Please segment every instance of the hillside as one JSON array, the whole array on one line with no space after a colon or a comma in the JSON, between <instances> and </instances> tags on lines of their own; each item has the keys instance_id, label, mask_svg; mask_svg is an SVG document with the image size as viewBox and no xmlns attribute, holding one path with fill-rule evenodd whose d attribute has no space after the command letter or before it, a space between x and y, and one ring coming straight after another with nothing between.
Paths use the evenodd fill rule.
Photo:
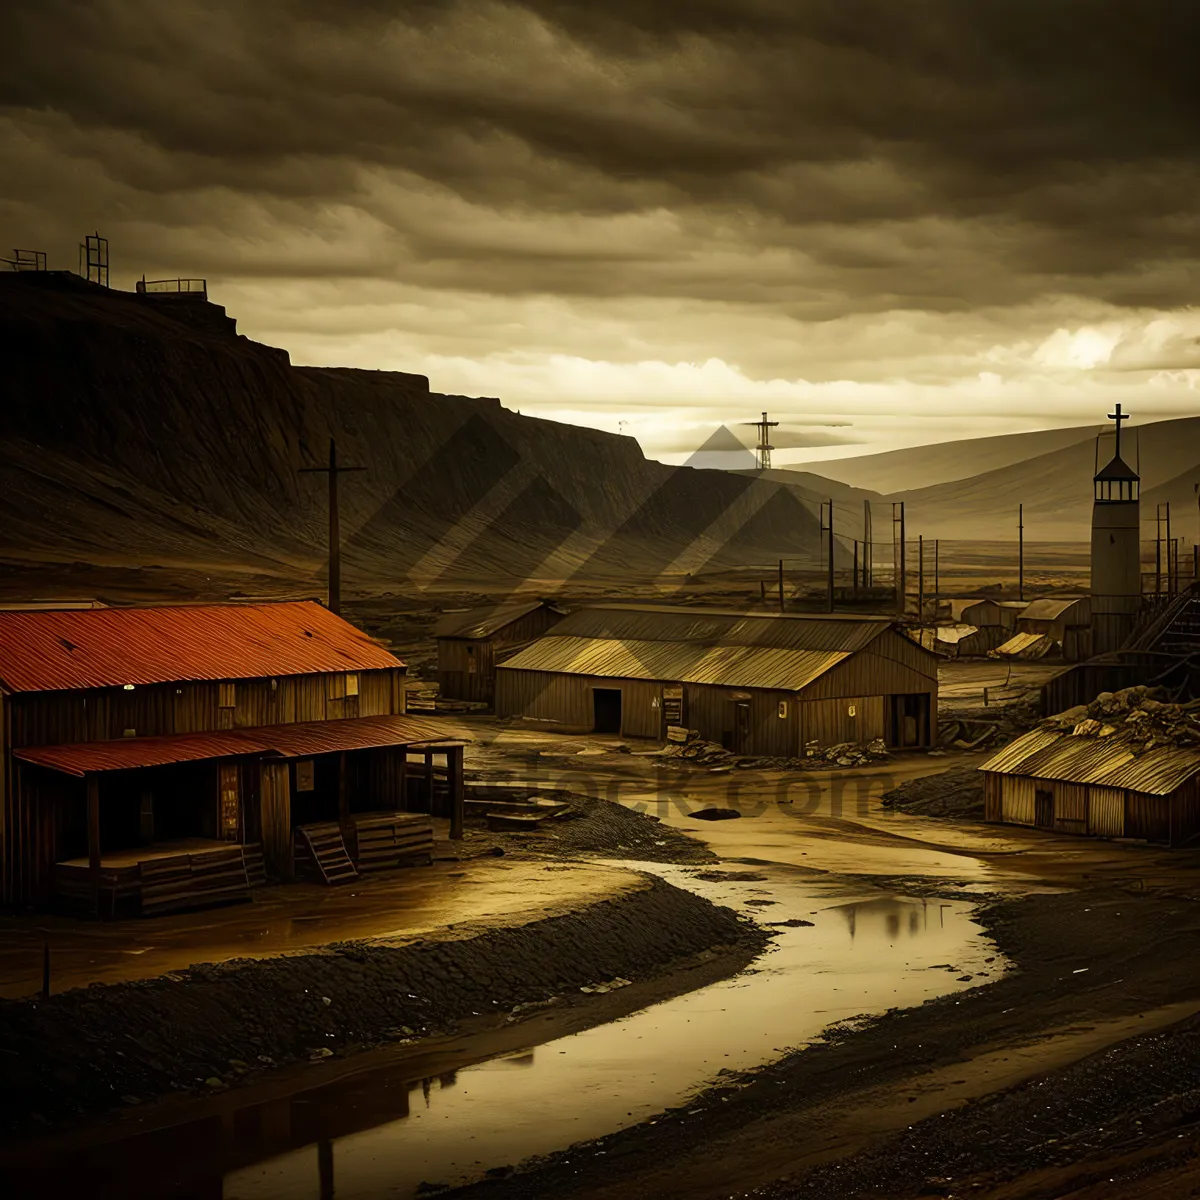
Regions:
<instances>
[{"instance_id":1,"label":"hillside","mask_svg":"<svg viewBox=\"0 0 1200 1200\"><path fill-rule=\"evenodd\" d=\"M798 473L813 473L856 487L888 494L965 479L997 470L1076 444L1092 443L1098 428L1082 426L958 440L906 448L874 454L790 465L785 470Z\"/></svg>"},{"instance_id":2,"label":"hillside","mask_svg":"<svg viewBox=\"0 0 1200 1200\"><path fill-rule=\"evenodd\" d=\"M367 468L342 480L343 582L346 594L386 591L563 586L770 563L782 555L804 562L819 552L817 516L803 489L776 481L646 461L634 439L517 415L493 399L438 395L424 377L388 372L292 367L285 352L245 339L217 305L108 291L65 274L0 275L0 348L5 364L5 402L0 411L0 554L9 590L35 591L42 581L97 567L161 578L164 588L209 586L213 591L319 591L325 569L325 477L299 474L299 467L324 462L330 437L337 437L340 461Z\"/></svg>"},{"instance_id":3,"label":"hillside","mask_svg":"<svg viewBox=\"0 0 1200 1200\"><path fill-rule=\"evenodd\" d=\"M893 494L889 499L905 500L909 529L929 537L1015 539L1018 504L1024 504L1027 539L1038 541L1081 541L1090 538L1092 484L1096 458L1095 439L1089 438L1018 463L963 479ZM1141 462L1143 537L1152 539L1155 505L1160 500L1171 499L1173 510L1181 509L1178 531L1192 540L1196 536L1194 483L1200 480L1200 416L1146 424L1126 432L1122 450L1132 465ZM1112 454L1112 434L1101 440L1101 463Z\"/></svg>"}]
</instances>

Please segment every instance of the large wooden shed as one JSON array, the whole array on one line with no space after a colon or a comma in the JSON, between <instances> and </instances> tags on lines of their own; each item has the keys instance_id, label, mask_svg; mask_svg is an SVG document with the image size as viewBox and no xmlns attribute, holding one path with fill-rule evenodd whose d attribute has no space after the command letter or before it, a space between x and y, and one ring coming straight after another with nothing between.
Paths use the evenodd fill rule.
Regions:
<instances>
[{"instance_id":1,"label":"large wooden shed","mask_svg":"<svg viewBox=\"0 0 1200 1200\"><path fill-rule=\"evenodd\" d=\"M1195 841L1200 835L1200 750L1166 745L1140 751L1121 738L1092 736L1037 728L1021 736L980 766L985 778L985 818L990 821L1038 827L1064 833L1109 837L1125 837L1176 846Z\"/></svg>"},{"instance_id":2,"label":"large wooden shed","mask_svg":"<svg viewBox=\"0 0 1200 1200\"><path fill-rule=\"evenodd\" d=\"M309 873L330 882L431 849L431 814L462 818L462 745L403 713L403 662L317 602L0 612L0 900L21 908L73 901L101 911L159 911L241 895L263 875L290 880L301 860Z\"/></svg>"},{"instance_id":3,"label":"large wooden shed","mask_svg":"<svg viewBox=\"0 0 1200 1200\"><path fill-rule=\"evenodd\" d=\"M670 726L684 726L738 753L791 757L803 755L807 744L862 743L879 737L896 748L928 746L936 735L938 657L914 642L887 617L745 613L736 611L614 604L580 609L561 620L549 634L497 667L496 713L555 722L565 728L662 739Z\"/></svg>"},{"instance_id":4,"label":"large wooden shed","mask_svg":"<svg viewBox=\"0 0 1200 1200\"><path fill-rule=\"evenodd\" d=\"M448 698L492 704L495 698L495 666L549 630L564 614L564 610L547 600L535 600L521 603L448 612L441 617L433 629L438 653L438 680L441 694Z\"/></svg>"}]
</instances>

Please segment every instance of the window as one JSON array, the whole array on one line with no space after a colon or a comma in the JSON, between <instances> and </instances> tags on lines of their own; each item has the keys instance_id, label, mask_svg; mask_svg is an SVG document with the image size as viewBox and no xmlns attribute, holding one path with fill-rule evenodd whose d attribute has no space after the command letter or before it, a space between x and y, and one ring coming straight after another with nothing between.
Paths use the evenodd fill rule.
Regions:
<instances>
[{"instance_id":1,"label":"window","mask_svg":"<svg viewBox=\"0 0 1200 1200\"><path fill-rule=\"evenodd\" d=\"M357 673L351 672L346 674L345 679L345 696L350 697L359 696L359 677Z\"/></svg>"}]
</instances>

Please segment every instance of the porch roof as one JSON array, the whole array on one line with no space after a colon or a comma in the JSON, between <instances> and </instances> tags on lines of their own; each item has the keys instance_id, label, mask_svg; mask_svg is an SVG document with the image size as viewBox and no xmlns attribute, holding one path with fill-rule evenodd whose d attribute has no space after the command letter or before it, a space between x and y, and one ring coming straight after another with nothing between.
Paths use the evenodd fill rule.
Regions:
<instances>
[{"instance_id":1,"label":"porch roof","mask_svg":"<svg viewBox=\"0 0 1200 1200\"><path fill-rule=\"evenodd\" d=\"M452 742L456 739L443 733L435 725L406 716L390 715L239 729L14 749L14 758L79 777L89 773L125 770L246 755L273 755L287 758L302 757L335 751Z\"/></svg>"}]
</instances>

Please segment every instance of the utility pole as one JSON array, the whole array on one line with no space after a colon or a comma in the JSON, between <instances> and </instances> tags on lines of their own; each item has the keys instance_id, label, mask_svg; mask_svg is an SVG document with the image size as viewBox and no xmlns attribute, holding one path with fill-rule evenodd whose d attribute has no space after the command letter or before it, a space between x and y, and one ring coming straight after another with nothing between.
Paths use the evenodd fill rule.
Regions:
<instances>
[{"instance_id":1,"label":"utility pole","mask_svg":"<svg viewBox=\"0 0 1200 1200\"><path fill-rule=\"evenodd\" d=\"M1024 601L1024 549L1023 532L1024 528L1023 521L1023 503L1019 505L1018 525L1019 541L1019 562L1018 599Z\"/></svg>"},{"instance_id":2,"label":"utility pole","mask_svg":"<svg viewBox=\"0 0 1200 1200\"><path fill-rule=\"evenodd\" d=\"M1166 500L1164 504L1165 510L1165 544L1167 556L1167 588L1169 596L1173 596L1174 592L1171 562L1171 523L1170 502Z\"/></svg>"},{"instance_id":3,"label":"utility pole","mask_svg":"<svg viewBox=\"0 0 1200 1200\"><path fill-rule=\"evenodd\" d=\"M873 582L872 575L872 513L869 499L863 499L863 542L864 548L862 568L864 589L870 588ZM1200 495L1200 487L1197 494ZM1200 499L1197 506L1200 507Z\"/></svg>"},{"instance_id":4,"label":"utility pole","mask_svg":"<svg viewBox=\"0 0 1200 1200\"><path fill-rule=\"evenodd\" d=\"M855 602L857 602L859 593L859 542L856 538L853 542L853 571L852 575L853 597Z\"/></svg>"},{"instance_id":5,"label":"utility pole","mask_svg":"<svg viewBox=\"0 0 1200 1200\"><path fill-rule=\"evenodd\" d=\"M337 479L340 474L366 470L361 467L338 466L335 440L331 436L329 447L329 461L326 467L300 468L300 473L328 473L329 545L328 609L335 614L340 612L340 540Z\"/></svg>"},{"instance_id":6,"label":"utility pole","mask_svg":"<svg viewBox=\"0 0 1200 1200\"><path fill-rule=\"evenodd\" d=\"M834 504L832 497L828 502L829 507L828 534L827 592L827 610L832 613L835 608L835 548L834 525Z\"/></svg>"},{"instance_id":7,"label":"utility pole","mask_svg":"<svg viewBox=\"0 0 1200 1200\"><path fill-rule=\"evenodd\" d=\"M934 619L935 623L939 620L940 588L940 566L939 559L940 539L934 539Z\"/></svg>"},{"instance_id":8,"label":"utility pole","mask_svg":"<svg viewBox=\"0 0 1200 1200\"><path fill-rule=\"evenodd\" d=\"M906 560L905 502L893 502L893 570L896 606L899 615L903 617L906 607Z\"/></svg>"},{"instance_id":9,"label":"utility pole","mask_svg":"<svg viewBox=\"0 0 1200 1200\"><path fill-rule=\"evenodd\" d=\"M1162 529L1163 507L1161 501L1156 508L1155 570L1155 576L1156 582L1155 593L1159 597L1162 593L1163 573L1162 550Z\"/></svg>"},{"instance_id":10,"label":"utility pole","mask_svg":"<svg viewBox=\"0 0 1200 1200\"><path fill-rule=\"evenodd\" d=\"M925 611L924 602L924 556L923 535L918 535L918 622L923 624Z\"/></svg>"},{"instance_id":11,"label":"utility pole","mask_svg":"<svg viewBox=\"0 0 1200 1200\"><path fill-rule=\"evenodd\" d=\"M784 562L781 558L778 563L778 599L780 612L785 612L784 575Z\"/></svg>"}]
</instances>

